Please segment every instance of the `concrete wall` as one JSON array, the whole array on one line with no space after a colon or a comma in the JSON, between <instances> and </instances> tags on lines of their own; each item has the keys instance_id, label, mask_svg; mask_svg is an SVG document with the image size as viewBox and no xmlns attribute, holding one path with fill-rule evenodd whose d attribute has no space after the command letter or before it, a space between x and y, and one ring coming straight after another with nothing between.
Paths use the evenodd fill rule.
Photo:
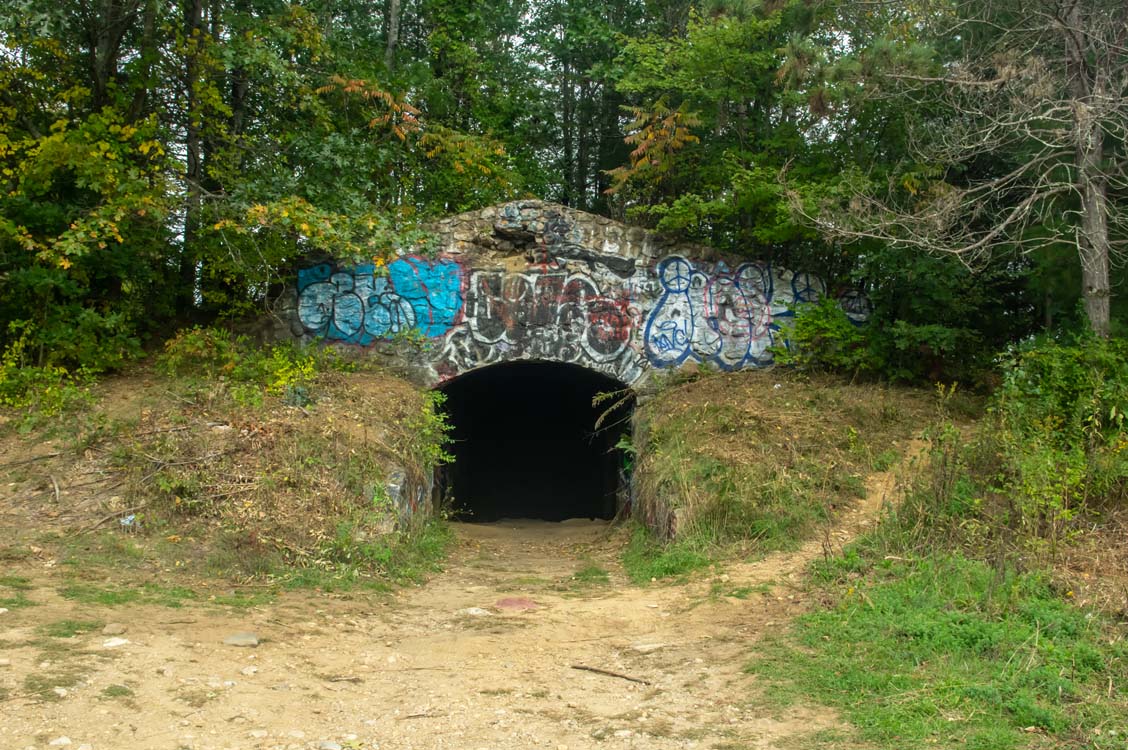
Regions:
<instances>
[{"instance_id":1,"label":"concrete wall","mask_svg":"<svg viewBox=\"0 0 1128 750\"><path fill-rule=\"evenodd\" d=\"M446 218L433 227L440 240L436 257L402 256L381 269L371 264L347 268L326 262L303 269L278 312L290 335L365 347L399 365L424 385L434 385L478 367L514 360L544 360L575 363L635 385L653 371L693 362L727 370L766 365L772 360L766 348L776 340L793 303L815 301L829 292L818 277L754 262L725 260L708 248L671 244L644 230L554 204L527 199ZM854 321L868 316L868 302L857 293L846 293L839 300Z\"/></svg>"}]
</instances>

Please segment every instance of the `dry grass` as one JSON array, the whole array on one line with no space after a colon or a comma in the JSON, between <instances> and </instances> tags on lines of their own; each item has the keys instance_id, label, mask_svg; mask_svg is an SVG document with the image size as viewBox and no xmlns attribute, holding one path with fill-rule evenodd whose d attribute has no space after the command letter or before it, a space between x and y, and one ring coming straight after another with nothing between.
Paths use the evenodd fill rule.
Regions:
<instances>
[{"instance_id":1,"label":"dry grass","mask_svg":"<svg viewBox=\"0 0 1128 750\"><path fill-rule=\"evenodd\" d=\"M10 430L1 436L9 465L0 467L0 477L9 493L0 492L0 522L38 534L49 528L81 557L85 531L137 531L121 538L134 540L145 550L120 561L136 568L177 566L243 577L266 572L275 561L310 562L349 524L349 533L374 538L394 527L398 514L386 495L385 482L393 470L407 470L409 482L423 480L417 424L426 407L425 394L402 379L376 371L320 373L309 388L315 402L302 407L285 405L281 398L267 395L260 405L241 404L228 382L167 377L146 369L95 386L96 405L88 412L29 436ZM131 515L135 525L120 525Z\"/></svg>"},{"instance_id":2,"label":"dry grass","mask_svg":"<svg viewBox=\"0 0 1128 750\"><path fill-rule=\"evenodd\" d=\"M1093 525L1069 544L1062 547L1060 559L1055 566L1055 576L1061 583L1060 588L1073 593L1071 597L1082 607L1092 607L1108 613L1124 621L1128 621L1128 507L1110 511L1100 522Z\"/></svg>"},{"instance_id":3,"label":"dry grass","mask_svg":"<svg viewBox=\"0 0 1128 750\"><path fill-rule=\"evenodd\" d=\"M865 475L896 457L896 446L937 416L936 400L930 392L873 385L852 385L835 378L812 378L781 371L748 371L714 375L667 389L639 409L640 427L634 439L641 455L636 471L636 510L651 528L680 536L698 531L705 520L709 537L747 538L765 548L786 547L808 533L813 523L834 513L861 493Z\"/></svg>"}]
</instances>

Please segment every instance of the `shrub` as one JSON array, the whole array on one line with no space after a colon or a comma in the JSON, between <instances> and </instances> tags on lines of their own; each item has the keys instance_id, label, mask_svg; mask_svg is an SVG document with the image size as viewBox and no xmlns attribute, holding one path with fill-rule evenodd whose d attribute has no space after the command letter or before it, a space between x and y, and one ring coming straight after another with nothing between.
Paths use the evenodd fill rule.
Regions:
<instances>
[{"instance_id":1,"label":"shrub","mask_svg":"<svg viewBox=\"0 0 1128 750\"><path fill-rule=\"evenodd\" d=\"M231 395L242 405L260 405L264 393L284 397L289 404L303 406L310 402L309 386L320 371L346 369L346 363L330 349L286 343L267 348L255 347L246 336L237 336L224 329L195 327L183 330L167 341L163 352L158 358L158 366L169 375L212 378L222 377L231 384Z\"/></svg>"},{"instance_id":2,"label":"shrub","mask_svg":"<svg viewBox=\"0 0 1128 750\"><path fill-rule=\"evenodd\" d=\"M777 364L794 365L804 369L842 372L848 374L876 372L881 365L870 347L866 329L853 323L835 300L827 298L815 304L800 305L796 310L793 323L783 330L784 342L770 348Z\"/></svg>"}]
</instances>

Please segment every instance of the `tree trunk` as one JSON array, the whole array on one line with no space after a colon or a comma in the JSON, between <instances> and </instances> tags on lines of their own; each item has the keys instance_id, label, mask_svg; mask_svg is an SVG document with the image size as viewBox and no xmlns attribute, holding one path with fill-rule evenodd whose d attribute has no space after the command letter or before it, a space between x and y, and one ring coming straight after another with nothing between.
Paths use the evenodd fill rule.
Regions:
<instances>
[{"instance_id":1,"label":"tree trunk","mask_svg":"<svg viewBox=\"0 0 1128 750\"><path fill-rule=\"evenodd\" d=\"M572 194L574 182L574 155L575 97L570 65L566 63L562 67L561 78L563 142L562 175L563 194L560 202L567 206L573 206L575 200Z\"/></svg>"},{"instance_id":2,"label":"tree trunk","mask_svg":"<svg viewBox=\"0 0 1128 750\"><path fill-rule=\"evenodd\" d=\"M574 187L575 202L574 207L587 211L590 207L588 190L590 166L590 142L593 129L598 126L592 112L592 99L589 82L585 80L580 83L578 111L579 110L577 137L577 162Z\"/></svg>"},{"instance_id":3,"label":"tree trunk","mask_svg":"<svg viewBox=\"0 0 1128 750\"><path fill-rule=\"evenodd\" d=\"M384 61L386 69L390 72L394 70L395 64L395 55L399 39L401 8L401 0L388 0L388 20Z\"/></svg>"},{"instance_id":4,"label":"tree trunk","mask_svg":"<svg viewBox=\"0 0 1128 750\"><path fill-rule=\"evenodd\" d=\"M135 85L135 90L128 114L128 121L133 122L139 119L147 113L150 92L155 86L152 80L153 67L157 61L158 53L156 41L157 11L156 0L146 0L144 4L143 17L143 32L139 52L141 62L140 71L140 79Z\"/></svg>"},{"instance_id":5,"label":"tree trunk","mask_svg":"<svg viewBox=\"0 0 1128 750\"><path fill-rule=\"evenodd\" d=\"M1101 338L1108 338L1110 331L1110 291L1109 268L1110 242L1108 226L1108 192L1107 179L1102 170L1104 132L1094 108L1102 105L1106 98L1104 71L1091 69L1085 40L1089 38L1079 3L1073 3L1068 12L1065 34L1075 143L1076 185L1081 201L1081 225L1077 240L1082 273L1082 291L1085 309L1092 331Z\"/></svg>"},{"instance_id":6,"label":"tree trunk","mask_svg":"<svg viewBox=\"0 0 1128 750\"><path fill-rule=\"evenodd\" d=\"M179 269L179 286L177 292L177 313L184 320L190 318L195 306L196 274L197 257L196 248L202 202L201 186L202 176L202 162L200 129L202 114L200 110L197 88L199 84L199 45L203 43L202 23L203 9L203 0L186 0L184 8L184 34L189 48L185 57L185 80L186 100L185 123L186 187L184 240Z\"/></svg>"}]
</instances>

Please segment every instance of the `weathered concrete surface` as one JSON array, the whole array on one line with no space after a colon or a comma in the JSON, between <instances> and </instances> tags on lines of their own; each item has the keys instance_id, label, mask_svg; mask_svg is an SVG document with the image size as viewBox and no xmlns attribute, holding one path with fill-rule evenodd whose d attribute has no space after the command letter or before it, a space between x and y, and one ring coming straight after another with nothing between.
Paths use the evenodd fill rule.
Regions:
<instances>
[{"instance_id":1,"label":"weathered concrete surface","mask_svg":"<svg viewBox=\"0 0 1128 750\"><path fill-rule=\"evenodd\" d=\"M440 242L435 257L403 256L381 268L373 264L345 267L328 262L302 269L278 310L288 336L367 347L427 387L480 367L513 360L539 360L572 363L605 373L629 385L640 383L651 371L693 362L725 370L766 365L772 360L767 348L780 339L781 325L795 303L812 302L828 293L825 284L817 277L755 262L725 260L708 248L672 244L645 230L543 201L523 200L453 216L433 225ZM865 297L849 292L839 298L850 317L860 322L869 314Z\"/></svg>"}]
</instances>

